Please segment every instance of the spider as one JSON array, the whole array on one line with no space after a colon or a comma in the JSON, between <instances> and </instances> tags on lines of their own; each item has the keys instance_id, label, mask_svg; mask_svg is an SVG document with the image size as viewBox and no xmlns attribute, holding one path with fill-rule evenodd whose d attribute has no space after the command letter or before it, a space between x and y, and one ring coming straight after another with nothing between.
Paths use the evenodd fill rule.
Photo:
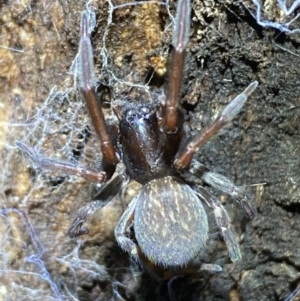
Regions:
<instances>
[{"instance_id":1,"label":"spider","mask_svg":"<svg viewBox=\"0 0 300 301\"><path fill-rule=\"evenodd\" d=\"M193 137L188 137L184 127L183 113L179 106L180 89L183 75L185 51L188 43L190 23L190 0L178 0L172 43L173 48L166 99L159 104L119 102L122 104L112 106L119 123L105 120L102 110L97 103L95 88L96 83L94 71L92 46L88 31L88 12L82 12L79 48L80 84L95 130L100 140L103 159L100 171L45 157L35 149L20 141L15 143L31 160L39 168L65 172L81 176L93 181L104 184L95 199L80 210L69 229L68 234L71 238L89 232L83 226L84 222L97 210L101 208L115 196L133 179L143 185L137 197L132 200L123 214L115 229L115 235L118 245L136 260L148 263L167 269L184 268L203 250L208 239L208 218L202 202L206 203L212 210L228 249L230 258L234 262L241 259L240 247L231 224L230 218L220 201L212 195L202 186L203 182L231 196L239 203L251 219L256 213L255 205L247 196L243 188L239 187L222 175L210 171L193 158L198 149L239 113L244 104L258 85L257 81L252 82L247 88L227 105L217 119L209 126ZM117 164L122 160L125 168L113 178Z\"/></svg>"}]
</instances>

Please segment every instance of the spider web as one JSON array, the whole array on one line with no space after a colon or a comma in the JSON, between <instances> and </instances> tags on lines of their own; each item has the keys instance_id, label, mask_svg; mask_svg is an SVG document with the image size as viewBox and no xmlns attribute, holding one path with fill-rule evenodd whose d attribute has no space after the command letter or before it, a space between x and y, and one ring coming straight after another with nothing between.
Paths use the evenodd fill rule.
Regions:
<instances>
[{"instance_id":1,"label":"spider web","mask_svg":"<svg viewBox=\"0 0 300 301\"><path fill-rule=\"evenodd\" d=\"M263 0L265 1L257 0L247 0L242 2L246 8L252 15L256 21L260 26L270 28L274 28L282 32L289 34L300 33L300 15L299 11L300 1L298 0L293 1L281 0L274 1L272 0Z\"/></svg>"},{"instance_id":2,"label":"spider web","mask_svg":"<svg viewBox=\"0 0 300 301\"><path fill-rule=\"evenodd\" d=\"M16 149L15 141L20 140L34 147L45 156L80 164L99 169L101 158L100 146L92 126L80 92L77 86L77 55L70 64L69 72L65 76L64 82L51 87L50 93L42 103L32 104L33 110L27 111L22 105L10 106L8 110L8 120L1 154L2 172L0 177L1 197L0 225L1 229L0 250L0 295L6 300L81 300L85 293L77 290L83 283L110 283L104 291L99 290L98 295L107 298L122 300L120 292L125 289L114 274L123 274L130 268L133 279L138 274L126 261L123 266L110 265L110 273L106 270L105 257L109 251L104 251L98 256L99 249L86 245L86 240L90 239L98 233L96 240L102 248L110 250L114 244L113 229L124 208L124 204L118 199L91 222L91 236L72 240L66 237L67 229L76 213L90 198L92 186L83 179L64 174L35 169L28 160ZM133 88L143 93L149 102L152 98L148 85L159 63L153 62L148 57L146 65L139 65L148 52L153 52L152 57L163 60L169 51L156 53L165 31L167 40L172 30L172 15L168 7L168 3L151 1L145 2L120 2L110 1L104 3L96 18L96 10L91 3L81 4L83 9L87 9L90 16L90 29L96 37L95 53L99 84L99 89L114 90L114 98L130 94ZM133 34L130 28L130 17L136 21L135 28L141 27L137 32L143 42L136 43L135 47L140 47L139 56L124 62L120 59L129 49L124 43L126 36ZM151 6L158 16L162 7L166 13L166 22L159 32L148 33L152 37L141 36L146 34L143 23L147 18L146 14ZM18 53L18 49L2 44L5 49ZM82 251L90 248L91 256L87 258ZM33 13L36 7L25 7L26 12ZM135 190L128 188L127 194L130 199ZM104 110L107 117L111 114L109 106ZM104 92L103 103L110 98ZM121 20L119 24L114 23L116 17ZM76 28L75 32L79 32L79 22ZM120 40L112 45L111 40ZM138 72L128 72L129 68ZM121 37L116 37L121 31ZM127 63L127 69L122 67ZM80 16L81 10L76 15ZM142 80L148 75L148 79Z\"/></svg>"}]
</instances>

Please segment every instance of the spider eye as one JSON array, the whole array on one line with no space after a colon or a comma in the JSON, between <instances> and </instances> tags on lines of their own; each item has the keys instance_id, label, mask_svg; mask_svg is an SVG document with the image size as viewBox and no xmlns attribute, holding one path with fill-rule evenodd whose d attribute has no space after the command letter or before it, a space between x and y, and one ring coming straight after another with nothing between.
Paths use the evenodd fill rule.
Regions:
<instances>
[{"instance_id":1,"label":"spider eye","mask_svg":"<svg viewBox=\"0 0 300 301\"><path fill-rule=\"evenodd\" d=\"M150 114L152 113L151 108L147 106L139 106L135 108L131 108L124 112L124 117L128 120L132 122L133 120L148 119Z\"/></svg>"}]
</instances>

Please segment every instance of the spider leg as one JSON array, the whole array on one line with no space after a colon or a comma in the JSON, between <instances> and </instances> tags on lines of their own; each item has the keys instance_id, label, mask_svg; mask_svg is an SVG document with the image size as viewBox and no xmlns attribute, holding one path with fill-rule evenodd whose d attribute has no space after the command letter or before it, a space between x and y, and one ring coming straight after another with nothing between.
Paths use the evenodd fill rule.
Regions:
<instances>
[{"instance_id":1,"label":"spider leg","mask_svg":"<svg viewBox=\"0 0 300 301\"><path fill-rule=\"evenodd\" d=\"M246 213L248 217L252 219L256 214L257 212L253 199L248 197L243 187L234 185L235 184L225 177L219 174L211 172L208 172L203 175L202 179L208 184L213 187L231 196L241 205L243 209Z\"/></svg>"},{"instance_id":2,"label":"spider leg","mask_svg":"<svg viewBox=\"0 0 300 301\"><path fill-rule=\"evenodd\" d=\"M132 223L138 197L135 197L130 203L124 212L120 220L115 229L115 235L117 242L122 249L130 254L136 262L140 262L139 255L139 249L135 242L129 238L128 238L130 230L130 226Z\"/></svg>"},{"instance_id":3,"label":"spider leg","mask_svg":"<svg viewBox=\"0 0 300 301\"><path fill-rule=\"evenodd\" d=\"M43 156L40 152L21 141L16 141L15 143L18 148L24 153L29 156L30 160L40 169L46 169L54 171L59 171L83 177L91 181L97 182L101 183L106 181L107 177L105 171L101 171L99 172L89 168L83 166L79 166L71 163L55 159L48 158Z\"/></svg>"},{"instance_id":4,"label":"spider leg","mask_svg":"<svg viewBox=\"0 0 300 301\"><path fill-rule=\"evenodd\" d=\"M211 138L227 123L230 121L238 114L250 95L252 94L258 85L258 81L254 81L240 94L229 103L223 110L221 114L211 125L206 128L200 133L194 137L180 153L176 155L177 158L174 162L174 166L178 169L188 168L193 158L194 153Z\"/></svg>"},{"instance_id":5,"label":"spider leg","mask_svg":"<svg viewBox=\"0 0 300 301\"><path fill-rule=\"evenodd\" d=\"M216 222L221 231L223 237L227 247L229 251L229 256L233 262L239 261L241 259L241 255L240 246L238 241L237 236L232 226L231 227L231 222L230 218L225 209L220 201L215 199L206 189L198 185L194 187L194 188L199 197L207 203L213 210L215 216Z\"/></svg>"},{"instance_id":6,"label":"spider leg","mask_svg":"<svg viewBox=\"0 0 300 301\"><path fill-rule=\"evenodd\" d=\"M248 217L252 219L256 214L257 212L253 198L250 198L246 193L243 187L237 186L231 181L227 178L222 175L215 173L203 168L204 167L200 162L193 160L190 167L189 171L195 175L200 178L206 183L211 186L219 190L232 197L241 205L243 209L246 213Z\"/></svg>"},{"instance_id":7,"label":"spider leg","mask_svg":"<svg viewBox=\"0 0 300 301\"><path fill-rule=\"evenodd\" d=\"M212 264L202 263L200 266L199 272L200 271L207 271L213 273L221 272L223 270L222 267L216 264Z\"/></svg>"},{"instance_id":8,"label":"spider leg","mask_svg":"<svg viewBox=\"0 0 300 301\"><path fill-rule=\"evenodd\" d=\"M103 207L127 185L130 179L126 172L122 172L102 187L101 191L95 196L94 200L87 205L80 209L77 215L73 221L68 231L68 237L72 238L88 233L88 229L81 226L95 213L95 212L99 210Z\"/></svg>"},{"instance_id":9,"label":"spider leg","mask_svg":"<svg viewBox=\"0 0 300 301\"><path fill-rule=\"evenodd\" d=\"M166 102L164 108L164 129L166 133L176 133L178 129L178 105L179 97L183 74L185 53L185 50L188 43L188 39L190 26L190 0L179 0L178 3L175 21L176 22L173 34L172 41L173 51L172 55L169 79L169 83L167 93L167 97Z\"/></svg>"},{"instance_id":10,"label":"spider leg","mask_svg":"<svg viewBox=\"0 0 300 301\"><path fill-rule=\"evenodd\" d=\"M86 101L87 106L96 132L100 140L101 144L101 148L104 158L111 164L116 164L119 162L119 158L116 152L115 147L109 135L102 110L97 103L95 88L96 82L94 71L93 57L92 46L88 31L88 15L86 11L82 12L81 27L81 35L79 45L79 80L83 95Z\"/></svg>"}]
</instances>

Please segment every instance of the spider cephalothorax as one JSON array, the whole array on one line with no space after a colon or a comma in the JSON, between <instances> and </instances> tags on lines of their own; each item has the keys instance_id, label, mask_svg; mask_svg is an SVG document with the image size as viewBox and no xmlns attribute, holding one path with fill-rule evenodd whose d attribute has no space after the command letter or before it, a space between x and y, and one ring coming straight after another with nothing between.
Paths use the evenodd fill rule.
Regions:
<instances>
[{"instance_id":1,"label":"spider cephalothorax","mask_svg":"<svg viewBox=\"0 0 300 301\"><path fill-rule=\"evenodd\" d=\"M81 34L79 50L80 84L96 131L100 140L103 155L102 170L98 171L47 158L22 142L16 142L20 149L28 154L34 163L40 167L72 173L100 183L105 183L95 199L85 207L81 209L70 228L68 233L71 238L88 232L81 226L96 210L101 208L115 196L132 179L144 185L137 197L132 200L115 229L117 243L137 261L141 258L155 265L167 268L185 267L203 249L208 238L208 225L207 216L202 204L203 200L214 212L216 220L229 250L229 255L233 262L241 258L239 244L230 223L230 219L221 202L209 193L201 184L203 182L230 195L241 204L249 217L253 217L256 211L254 204L247 197L243 189L236 186L224 176L211 172L192 158L195 152L239 112L248 98L259 84L255 80L240 94L227 105L217 119L208 127L191 139L183 128L183 114L178 104L184 63L185 50L187 45L190 20L190 0L179 0L172 43L173 51L166 99L159 105L122 102L122 107L114 107L118 122L114 123L105 121L103 113L97 103L94 83L92 47L88 32L88 14L83 11L81 25ZM125 168L121 173L112 178L119 160L123 160Z\"/></svg>"}]
</instances>

